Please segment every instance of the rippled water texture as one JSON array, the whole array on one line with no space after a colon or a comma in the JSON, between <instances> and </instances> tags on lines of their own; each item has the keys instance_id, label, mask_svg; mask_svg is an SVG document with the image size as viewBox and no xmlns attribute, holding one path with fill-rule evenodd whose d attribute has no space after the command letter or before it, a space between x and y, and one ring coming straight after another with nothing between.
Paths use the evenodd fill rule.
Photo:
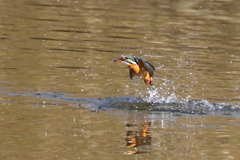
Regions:
<instances>
[{"instance_id":1,"label":"rippled water texture","mask_svg":"<svg viewBox=\"0 0 240 160\"><path fill-rule=\"evenodd\" d=\"M143 0L139 1L113 0L96 1L42 0L18 0L14 1L0 0L0 7L0 110L0 157L4 159L237 159L239 155L239 140L240 70L240 0L163 0ZM122 63L108 63L108 60L120 57L122 55L128 55L142 57L152 63L156 68L153 87L146 86L142 79L136 78L130 80L127 66Z\"/></svg>"}]
</instances>

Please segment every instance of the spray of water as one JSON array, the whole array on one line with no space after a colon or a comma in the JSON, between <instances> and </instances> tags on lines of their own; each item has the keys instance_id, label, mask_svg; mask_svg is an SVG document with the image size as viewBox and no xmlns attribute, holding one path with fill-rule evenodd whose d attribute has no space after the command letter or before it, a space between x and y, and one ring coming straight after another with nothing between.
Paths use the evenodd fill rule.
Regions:
<instances>
[{"instance_id":1,"label":"spray of water","mask_svg":"<svg viewBox=\"0 0 240 160\"><path fill-rule=\"evenodd\" d=\"M163 92L163 88L160 87L160 88L154 86L152 87L147 89L146 95L147 94L144 99L144 101L151 103L181 103L182 101L178 98L174 92L173 91L170 95L166 95L166 91L164 94Z\"/></svg>"}]
</instances>

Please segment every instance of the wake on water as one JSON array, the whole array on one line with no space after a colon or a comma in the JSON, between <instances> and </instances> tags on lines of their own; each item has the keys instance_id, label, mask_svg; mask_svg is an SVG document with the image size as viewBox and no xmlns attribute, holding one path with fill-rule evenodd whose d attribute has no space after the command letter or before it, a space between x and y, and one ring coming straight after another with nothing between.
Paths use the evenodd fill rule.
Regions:
<instances>
[{"instance_id":1,"label":"wake on water","mask_svg":"<svg viewBox=\"0 0 240 160\"><path fill-rule=\"evenodd\" d=\"M175 112L197 114L213 114L217 112L223 112L223 114L229 114L233 112L238 113L240 108L240 104L220 103L218 102L214 103L210 103L209 101L202 99L198 100L194 99L189 99L191 96L187 96L185 100L178 99L174 92L168 96L162 96L159 88L155 87L151 87L151 89L148 89L147 92L148 96L142 97L127 96L123 97L118 97L96 98L86 98L72 97L72 95L63 93L53 92L40 92L27 94L19 93L0 92L0 94L3 94L11 96L25 96L47 98L47 99L68 101L75 104L75 106L88 108L95 111L101 110L112 109L118 109L137 110L156 111Z\"/></svg>"}]
</instances>

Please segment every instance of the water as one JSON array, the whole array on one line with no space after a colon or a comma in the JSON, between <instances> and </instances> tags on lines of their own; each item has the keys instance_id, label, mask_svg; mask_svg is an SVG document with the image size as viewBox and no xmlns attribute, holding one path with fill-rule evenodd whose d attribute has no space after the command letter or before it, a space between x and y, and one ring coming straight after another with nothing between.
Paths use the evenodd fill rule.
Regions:
<instances>
[{"instance_id":1,"label":"water","mask_svg":"<svg viewBox=\"0 0 240 160\"><path fill-rule=\"evenodd\" d=\"M0 53L1 58L0 69L1 74L0 83L0 102L1 110L0 114L1 141L0 150L2 159L133 159L236 159L239 155L238 148L239 112L240 98L239 87L240 83L239 30L239 2L234 0L226 1L140 1L109 0L103 1L25 1L0 1L1 12L0 35L1 44ZM157 68L153 81L154 87L146 86L142 79L135 78L132 82L129 78L127 66L123 64L108 63L108 59L119 58L122 54L142 57L150 62ZM127 148L126 144L136 146Z\"/></svg>"}]
</instances>

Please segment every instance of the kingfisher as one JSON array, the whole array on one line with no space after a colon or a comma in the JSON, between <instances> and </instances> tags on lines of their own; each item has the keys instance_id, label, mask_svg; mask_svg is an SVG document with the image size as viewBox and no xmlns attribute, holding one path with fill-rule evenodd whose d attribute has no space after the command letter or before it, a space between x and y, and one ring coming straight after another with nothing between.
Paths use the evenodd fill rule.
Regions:
<instances>
[{"instance_id":1,"label":"kingfisher","mask_svg":"<svg viewBox=\"0 0 240 160\"><path fill-rule=\"evenodd\" d=\"M143 78L145 83L148 85L153 85L152 80L153 74L154 76L155 67L150 63L146 60L142 58L138 57L128 56L121 56L120 58L109 60L109 62L122 62L128 65L129 69L129 71L130 79L134 79L132 78L136 75Z\"/></svg>"}]
</instances>

